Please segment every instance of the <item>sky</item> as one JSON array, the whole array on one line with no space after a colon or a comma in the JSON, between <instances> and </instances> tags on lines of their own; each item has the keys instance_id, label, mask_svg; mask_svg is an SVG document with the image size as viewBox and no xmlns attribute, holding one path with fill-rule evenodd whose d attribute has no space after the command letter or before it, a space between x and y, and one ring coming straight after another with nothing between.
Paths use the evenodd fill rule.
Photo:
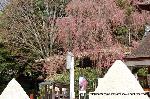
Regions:
<instances>
[{"instance_id":1,"label":"sky","mask_svg":"<svg viewBox=\"0 0 150 99\"><path fill-rule=\"evenodd\" d=\"M0 10L2 10L5 6L9 0L0 0Z\"/></svg>"}]
</instances>

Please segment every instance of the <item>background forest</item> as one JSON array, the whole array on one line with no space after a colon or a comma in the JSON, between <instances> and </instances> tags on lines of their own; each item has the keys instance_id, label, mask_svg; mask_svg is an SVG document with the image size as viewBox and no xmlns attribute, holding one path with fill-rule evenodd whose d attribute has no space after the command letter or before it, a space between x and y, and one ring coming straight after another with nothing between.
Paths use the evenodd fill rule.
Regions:
<instances>
[{"instance_id":1,"label":"background forest","mask_svg":"<svg viewBox=\"0 0 150 99\"><path fill-rule=\"evenodd\" d=\"M144 34L144 27L148 24L150 20L150 16L148 11L143 11L138 8L137 4L141 0L3 0L8 2L6 3L0 3L1 8L0 17L0 79L1 79L0 83L1 91L5 88L6 84L14 77L18 79L23 78L27 78L35 82L40 78L48 80L64 81L63 75L68 75L65 65L66 65L66 52L69 51L73 52L75 59L75 65L78 72L83 71L86 73L78 73L76 77L76 82L79 75L85 75L90 82L91 77L93 82L97 77L101 77L116 59L121 59L133 49L137 47ZM90 73L94 71L94 74Z\"/></svg>"}]
</instances>

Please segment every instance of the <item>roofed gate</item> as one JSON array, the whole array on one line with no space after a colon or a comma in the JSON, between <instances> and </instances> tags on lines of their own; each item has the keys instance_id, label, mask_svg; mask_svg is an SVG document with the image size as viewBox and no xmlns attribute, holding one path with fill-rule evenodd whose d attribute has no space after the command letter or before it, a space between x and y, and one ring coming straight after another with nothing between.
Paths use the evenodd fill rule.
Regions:
<instances>
[{"instance_id":1,"label":"roofed gate","mask_svg":"<svg viewBox=\"0 0 150 99\"><path fill-rule=\"evenodd\" d=\"M140 44L137 49L132 50L131 53L124 58L126 65L130 67L129 68L132 70L135 66L136 68L141 67L147 67L148 69L148 74L150 74L150 31L149 27L150 29L149 25L147 28L146 26L145 33L145 34ZM140 10L145 10L150 11L150 0L145 0L141 3L138 3L137 6ZM149 86L150 84L150 76L148 75L146 79L146 80L148 83Z\"/></svg>"}]
</instances>

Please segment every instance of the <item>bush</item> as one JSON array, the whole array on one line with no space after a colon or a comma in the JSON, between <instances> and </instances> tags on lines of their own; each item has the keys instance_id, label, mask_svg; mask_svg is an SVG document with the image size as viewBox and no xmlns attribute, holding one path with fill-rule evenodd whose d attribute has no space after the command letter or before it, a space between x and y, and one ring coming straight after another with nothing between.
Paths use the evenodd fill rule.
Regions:
<instances>
[{"instance_id":1,"label":"bush","mask_svg":"<svg viewBox=\"0 0 150 99\"><path fill-rule=\"evenodd\" d=\"M17 62L13 57L9 51L8 52L7 48L5 48L4 44L0 42L0 85L1 83L0 88L0 94L6 86L9 81L13 78L17 77L17 73L19 69L19 66Z\"/></svg>"},{"instance_id":2,"label":"bush","mask_svg":"<svg viewBox=\"0 0 150 99\"><path fill-rule=\"evenodd\" d=\"M137 74L140 76L147 76L148 72L148 68L142 68L138 70Z\"/></svg>"},{"instance_id":3,"label":"bush","mask_svg":"<svg viewBox=\"0 0 150 99\"><path fill-rule=\"evenodd\" d=\"M83 68L75 67L75 73L74 71L75 75L74 78L75 76L75 92L77 97L79 93L78 94L79 86L79 77L82 76L86 78L88 82L87 91L86 89L87 93L94 91L96 86L97 86L97 78L101 76L102 73L101 70L88 67L89 68ZM68 84L70 83L69 75L69 71L66 71L61 74L56 74L53 80L56 82L60 82Z\"/></svg>"}]
</instances>

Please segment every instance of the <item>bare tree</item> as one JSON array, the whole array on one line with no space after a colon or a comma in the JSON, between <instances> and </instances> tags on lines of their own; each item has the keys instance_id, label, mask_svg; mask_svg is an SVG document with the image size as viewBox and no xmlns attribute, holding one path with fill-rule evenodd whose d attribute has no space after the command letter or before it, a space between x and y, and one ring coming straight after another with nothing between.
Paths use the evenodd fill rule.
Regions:
<instances>
[{"instance_id":1,"label":"bare tree","mask_svg":"<svg viewBox=\"0 0 150 99\"><path fill-rule=\"evenodd\" d=\"M44 59L52 55L53 53L53 47L56 42L57 36L57 28L55 24L58 17L62 17L64 15L63 12L64 2L61 1L63 0L55 0L57 1L49 0L12 0L7 8L4 13L4 16L3 21L4 19L6 24L7 24L5 28L6 32L3 34L7 41L14 45L16 47L23 48L27 48L33 52L38 54L40 57L40 58Z\"/></svg>"}]
</instances>

